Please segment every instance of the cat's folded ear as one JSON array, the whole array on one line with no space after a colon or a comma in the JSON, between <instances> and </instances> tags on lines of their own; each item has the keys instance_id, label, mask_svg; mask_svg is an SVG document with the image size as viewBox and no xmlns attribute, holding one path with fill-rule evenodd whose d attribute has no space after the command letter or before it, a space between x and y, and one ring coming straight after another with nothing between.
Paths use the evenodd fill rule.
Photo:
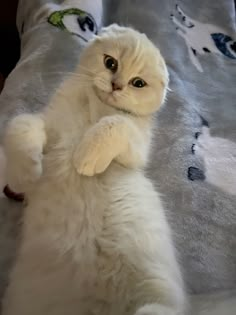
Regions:
<instances>
[{"instance_id":1,"label":"cat's folded ear","mask_svg":"<svg viewBox=\"0 0 236 315\"><path fill-rule=\"evenodd\" d=\"M100 38L99 34L94 34L94 32L91 36L91 37L89 41L90 42L91 41L95 41L100 39L101 37Z\"/></svg>"},{"instance_id":2,"label":"cat's folded ear","mask_svg":"<svg viewBox=\"0 0 236 315\"><path fill-rule=\"evenodd\" d=\"M127 27L122 26L115 23L114 23L110 25L102 28L101 29L98 35L102 36L107 35L111 35L115 33L117 34L122 33L127 31Z\"/></svg>"},{"instance_id":3,"label":"cat's folded ear","mask_svg":"<svg viewBox=\"0 0 236 315\"><path fill-rule=\"evenodd\" d=\"M128 32L127 31L128 28L117 24L118 23L114 23L108 26L104 27L103 27L99 30L98 34L92 34L91 40L94 41L98 41L105 37L109 37L115 34L116 36L122 33Z\"/></svg>"}]
</instances>

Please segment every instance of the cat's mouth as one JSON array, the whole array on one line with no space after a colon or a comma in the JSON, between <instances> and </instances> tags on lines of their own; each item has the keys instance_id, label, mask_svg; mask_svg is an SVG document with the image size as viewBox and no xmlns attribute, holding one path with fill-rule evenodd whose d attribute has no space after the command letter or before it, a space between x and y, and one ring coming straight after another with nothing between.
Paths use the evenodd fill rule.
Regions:
<instances>
[{"instance_id":1,"label":"cat's mouth","mask_svg":"<svg viewBox=\"0 0 236 315\"><path fill-rule=\"evenodd\" d=\"M125 109L118 106L117 101L117 97L114 93L110 92L111 93L107 92L101 90L95 86L94 85L94 90L96 95L101 102L109 106L113 107L113 108L126 114L133 114L133 115L135 114Z\"/></svg>"},{"instance_id":2,"label":"cat's mouth","mask_svg":"<svg viewBox=\"0 0 236 315\"><path fill-rule=\"evenodd\" d=\"M94 85L94 90L96 95L99 99L101 101L104 103L108 104L109 105L113 105L110 103L115 103L117 101L117 97L111 92L110 93L102 90L98 88L95 86Z\"/></svg>"}]
</instances>

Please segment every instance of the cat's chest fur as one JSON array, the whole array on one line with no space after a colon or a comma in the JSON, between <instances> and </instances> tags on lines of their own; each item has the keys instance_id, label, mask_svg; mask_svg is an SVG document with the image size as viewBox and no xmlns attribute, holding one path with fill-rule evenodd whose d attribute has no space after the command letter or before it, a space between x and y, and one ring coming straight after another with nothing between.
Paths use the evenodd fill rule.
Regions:
<instances>
[{"instance_id":1,"label":"cat's chest fur","mask_svg":"<svg viewBox=\"0 0 236 315\"><path fill-rule=\"evenodd\" d=\"M29 248L29 255L32 256L31 247L38 253L34 256L48 257L44 268L48 268L48 261L56 262L53 257L57 257L58 268L62 270L61 264L68 266L65 277L72 279L71 286L74 292L80 291L80 296L84 291L86 296L91 295L100 301L106 298L118 300L119 296L117 285L115 284L113 275L121 270L122 260L122 251L117 249L118 241L122 236L122 229L118 227L126 224L127 216L120 215L120 209L128 207L132 214L136 208L129 204L129 200L123 201L130 195L133 201L133 185L137 183L135 172L124 168L113 162L103 174L97 176L89 177L79 175L73 164L73 155L88 129L94 126L102 117L111 115L118 112L108 106L81 98L79 102L74 101L74 98L61 99L57 97L43 114L46 128L47 144L44 152L43 165L43 175L29 196L29 203L25 210L24 221L24 257ZM132 272L128 269L121 278L119 284L126 288L126 281L132 282Z\"/></svg>"},{"instance_id":2,"label":"cat's chest fur","mask_svg":"<svg viewBox=\"0 0 236 315\"><path fill-rule=\"evenodd\" d=\"M65 153L65 155L71 154L71 150L78 145L88 129L95 125L103 117L117 114L117 110L103 103L94 95L93 91L82 90L75 92L80 96L75 97L71 87L69 88L66 83L61 92L61 93L57 94L49 106L44 113L44 117L46 126L47 140L47 147L46 145L47 156L53 156L54 161L59 157L58 150Z\"/></svg>"},{"instance_id":3,"label":"cat's chest fur","mask_svg":"<svg viewBox=\"0 0 236 315\"><path fill-rule=\"evenodd\" d=\"M69 99L67 104L64 99L57 98L43 114L46 127L47 141L44 154L43 163L43 172L42 176L29 196L29 205L25 211L25 233L29 235L27 237L31 242L33 234L33 238L38 239L40 234L47 241L51 239L62 253L68 251L72 252L75 260L81 264L82 268L86 268L89 264L91 269L96 269L94 264L98 264L96 258L99 254L100 248L99 242L104 240L103 232L105 227L104 218L111 207L112 200L111 196L112 192L113 168L116 173L119 166L111 166L106 174L92 177L80 176L77 172L73 164L73 154L87 130L93 126L104 114L104 110L97 110L96 104L92 104L86 99L81 99L79 103ZM113 112L108 108L108 114Z\"/></svg>"}]
</instances>

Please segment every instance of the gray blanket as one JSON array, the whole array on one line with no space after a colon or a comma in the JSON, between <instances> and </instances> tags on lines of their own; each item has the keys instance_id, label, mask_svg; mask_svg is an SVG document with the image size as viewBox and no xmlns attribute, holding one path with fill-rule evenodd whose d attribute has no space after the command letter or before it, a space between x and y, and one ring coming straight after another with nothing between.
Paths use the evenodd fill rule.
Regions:
<instances>
[{"instance_id":1,"label":"gray blanket","mask_svg":"<svg viewBox=\"0 0 236 315\"><path fill-rule=\"evenodd\" d=\"M115 21L126 24L130 24L141 31L145 31L161 50L167 62L171 77L171 91L166 105L157 118L155 139L148 169L148 173L164 197L174 232L176 244L180 253L180 257L188 286L191 291L197 293L236 287L236 88L236 44L234 0L215 1L205 0L191 1L183 0L176 2L169 0L125 1L117 1L115 6L111 0L107 16L107 23Z\"/></svg>"},{"instance_id":2,"label":"gray blanket","mask_svg":"<svg viewBox=\"0 0 236 315\"><path fill-rule=\"evenodd\" d=\"M208 294L213 292L236 289L236 92L235 88L236 76L236 54L235 9L233 0L203 0L193 1L181 0L176 3L174 0L104 0L104 24L115 22L130 25L147 34L160 49L166 60L170 74L170 92L166 104L157 117L155 135L147 173L163 196L177 249L189 292L195 294ZM68 72L73 71L83 47L93 34L98 31L101 23L101 8L99 0L70 0L66 1L34 0L20 0L17 23L22 42L22 54L19 63L8 79L0 99L0 137L2 137L5 122L18 111L34 111L46 105L50 97ZM13 260L17 246L17 235L22 206L2 197L0 203L0 296L7 281L7 272Z\"/></svg>"}]
</instances>

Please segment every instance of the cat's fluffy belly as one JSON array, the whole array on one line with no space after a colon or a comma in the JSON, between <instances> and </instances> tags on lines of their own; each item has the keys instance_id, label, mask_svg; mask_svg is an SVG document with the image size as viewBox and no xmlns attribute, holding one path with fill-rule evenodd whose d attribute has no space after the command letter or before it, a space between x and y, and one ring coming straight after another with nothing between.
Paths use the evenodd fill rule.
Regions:
<instances>
[{"instance_id":1,"label":"cat's fluffy belly","mask_svg":"<svg viewBox=\"0 0 236 315\"><path fill-rule=\"evenodd\" d=\"M18 298L17 310L10 310L15 304L9 299L8 303L9 311L3 314L51 314L76 314L76 309L83 309L82 314L87 314L86 310L97 310L101 306L101 314L125 314L125 308L130 307L128 314L133 312L141 301L129 301L129 297L139 296L142 282L149 281L152 286L153 269L161 270L170 280L162 284L160 279L159 294L161 299L169 285L181 283L177 270L167 274L169 261L173 261L173 254L169 244L167 227L163 213L161 203L148 180L140 173L114 165L106 174L99 176L97 180L75 176L68 178L70 189L68 191L67 182L63 183L55 179L39 183L36 196L32 195L29 201L29 205L25 210L23 233L24 243L19 255L18 261L12 274L12 284L9 288L9 296L14 299ZM26 305L19 302L22 295L26 295L30 303ZM170 294L168 304L176 301L179 297ZM52 294L54 306L53 311L49 307L52 302ZM49 298L45 306L45 293ZM150 251L153 255L147 259L146 255L150 255Z\"/></svg>"}]
</instances>

